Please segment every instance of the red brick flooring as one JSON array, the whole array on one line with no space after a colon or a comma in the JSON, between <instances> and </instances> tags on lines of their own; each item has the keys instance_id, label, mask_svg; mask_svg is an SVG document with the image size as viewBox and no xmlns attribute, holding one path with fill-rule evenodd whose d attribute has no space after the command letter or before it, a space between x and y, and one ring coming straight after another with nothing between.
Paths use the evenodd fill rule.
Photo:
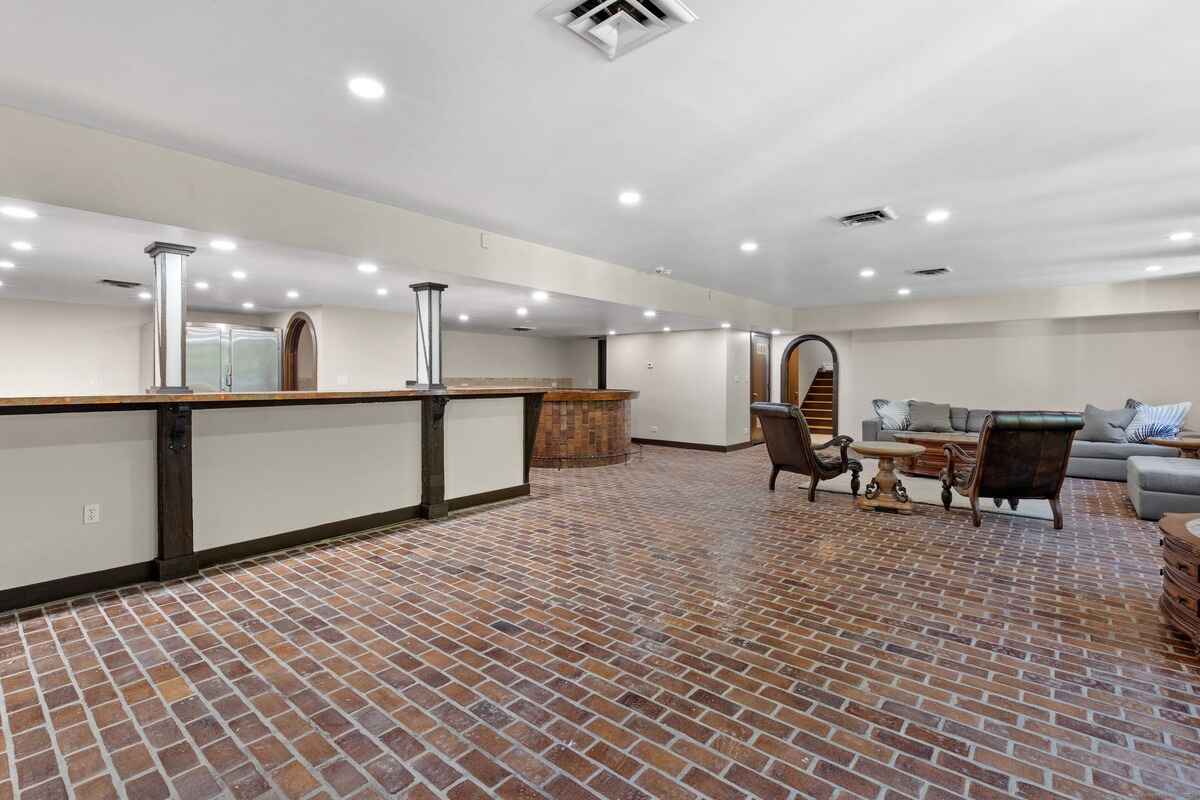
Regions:
<instances>
[{"instance_id":1,"label":"red brick flooring","mask_svg":"<svg viewBox=\"0 0 1200 800\"><path fill-rule=\"evenodd\" d=\"M536 472L532 499L210 570L196 580L143 586L0 617L0 679L3 691L0 798L405 796L415 798L792 798L1175 798L1200 797L1199 659L1160 619L1156 526L1134 520L1120 484L1070 482L1065 532L1042 521L988 514L977 531L964 513L923 506L910 518L858 512L844 495L824 494L811 506L791 478L769 495L763 448L725 455L651 448L631 466Z\"/></svg>"}]
</instances>

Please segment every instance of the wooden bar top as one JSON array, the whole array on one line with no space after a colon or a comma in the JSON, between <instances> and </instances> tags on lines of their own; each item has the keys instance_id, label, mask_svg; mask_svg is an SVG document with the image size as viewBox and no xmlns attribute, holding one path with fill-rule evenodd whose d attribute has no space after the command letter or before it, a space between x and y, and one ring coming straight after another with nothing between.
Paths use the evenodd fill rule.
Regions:
<instances>
[{"instance_id":1,"label":"wooden bar top","mask_svg":"<svg viewBox=\"0 0 1200 800\"><path fill-rule=\"evenodd\" d=\"M222 393L98 395L20 397L0 397L0 414L97 411L146 410L166 405L185 404L195 408L369 403L414 400L436 396L455 398L519 397L547 393L545 388L511 387L463 387L437 390L411 388L369 391L313 391Z\"/></svg>"},{"instance_id":2,"label":"wooden bar top","mask_svg":"<svg viewBox=\"0 0 1200 800\"><path fill-rule=\"evenodd\" d=\"M635 399L641 394L635 390L609 389L600 390L594 389L551 389L546 392L544 400L548 402L597 401L615 401Z\"/></svg>"}]
</instances>

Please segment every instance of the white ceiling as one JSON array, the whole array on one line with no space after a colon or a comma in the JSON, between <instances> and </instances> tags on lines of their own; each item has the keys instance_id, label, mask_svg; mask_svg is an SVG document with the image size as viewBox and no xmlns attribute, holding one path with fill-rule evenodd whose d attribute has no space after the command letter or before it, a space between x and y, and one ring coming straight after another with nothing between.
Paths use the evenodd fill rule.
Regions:
<instances>
[{"instance_id":1,"label":"white ceiling","mask_svg":"<svg viewBox=\"0 0 1200 800\"><path fill-rule=\"evenodd\" d=\"M17 220L0 215L0 261L13 262L14 268L0 268L0 298L116 305L149 305L139 297L139 288L123 289L100 285L101 279L141 282L146 290L153 284L153 264L143 250L152 241L165 241L198 247L188 262L189 285L201 280L209 284L207 291L189 289L189 307L203 310L244 313L243 302L254 302L256 315L328 304L411 314L415 305L409 285L427 280L448 284L444 297L444 317L446 328L504 333L519 325L531 325L535 336L570 336L659 331L664 325L676 330L715 328L720 321L664 312L650 320L643 316L645 309L556 294L543 301L534 300L531 287L473 280L432 271L414 271L379 262L379 272L369 276L358 271L358 261L341 256L283 247L270 243L238 240L235 252L214 250L210 242L224 237L218 232L202 232L46 205L20 202L21 206L37 211L37 219ZM35 249L25 253L11 248L13 241L28 241ZM16 199L0 197L0 207L19 203ZM233 271L245 272L245 280L233 279ZM529 316L520 318L515 311L524 306ZM296 300L286 297L289 289L300 293ZM469 322L459 322L458 314L468 314ZM380 287L388 290L386 297L375 294Z\"/></svg>"},{"instance_id":2,"label":"white ceiling","mask_svg":"<svg viewBox=\"0 0 1200 800\"><path fill-rule=\"evenodd\" d=\"M1200 228L1200 108L1195 101L1200 4L1176 0L1014 0L998 3L949 3L944 0L688 0L702 19L613 63L537 14L543 0L234 2L164 3L153 0L109 0L100 13L83 0L44 0L5 7L6 39L0 54L0 102L648 270L667 265L678 279L794 306L895 299L895 288L911 284L918 296L975 294L1008 289L1145 278L1145 265L1163 264L1162 277L1200 269L1200 240L1172 245L1170 231ZM842 230L829 220L834 215L885 203L901 214L898 221L872 229ZM346 94L346 79L361 72L378 76L389 88L385 101L371 105ZM937 281L904 277L906 269L946 265L955 272ZM618 207L616 194L629 186L641 190L646 202L634 210ZM934 206L952 210L950 222L932 227L922 218ZM737 250L746 237L762 244L753 257ZM863 266L879 271L872 282L856 277Z\"/></svg>"}]
</instances>

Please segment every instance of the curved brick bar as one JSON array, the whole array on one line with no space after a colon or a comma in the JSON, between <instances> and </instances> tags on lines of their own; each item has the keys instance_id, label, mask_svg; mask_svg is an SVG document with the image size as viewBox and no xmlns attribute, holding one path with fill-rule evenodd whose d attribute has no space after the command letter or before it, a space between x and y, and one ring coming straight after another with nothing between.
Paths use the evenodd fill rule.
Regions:
<instances>
[{"instance_id":1,"label":"curved brick bar","mask_svg":"<svg viewBox=\"0 0 1200 800\"><path fill-rule=\"evenodd\" d=\"M563 390L547 392L544 398L531 466L549 468L571 468L601 466L623 463L627 460L632 445L631 402L639 392L626 390Z\"/></svg>"}]
</instances>

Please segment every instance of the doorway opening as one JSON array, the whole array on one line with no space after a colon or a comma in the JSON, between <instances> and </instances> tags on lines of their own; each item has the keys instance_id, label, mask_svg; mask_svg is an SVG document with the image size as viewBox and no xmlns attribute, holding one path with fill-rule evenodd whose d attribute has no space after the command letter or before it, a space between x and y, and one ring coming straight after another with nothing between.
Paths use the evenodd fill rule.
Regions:
<instances>
[{"instance_id":1,"label":"doorway opening","mask_svg":"<svg viewBox=\"0 0 1200 800\"><path fill-rule=\"evenodd\" d=\"M769 401L771 396L770 374L771 352L771 338L768 334L752 332L750 336L751 351L750 358L750 403ZM763 433L757 414L751 413L751 422L750 441L755 443L763 441Z\"/></svg>"},{"instance_id":2,"label":"doorway opening","mask_svg":"<svg viewBox=\"0 0 1200 800\"><path fill-rule=\"evenodd\" d=\"M793 339L785 348L781 363L781 398L783 402L800 406L813 434L832 437L838 433L839 381L839 361L836 349L830 341L820 335L808 334Z\"/></svg>"},{"instance_id":3,"label":"doorway opening","mask_svg":"<svg viewBox=\"0 0 1200 800\"><path fill-rule=\"evenodd\" d=\"M289 321L284 338L283 359L283 391L316 391L318 387L317 354L317 343L315 326L307 314L300 312L293 315Z\"/></svg>"}]
</instances>

